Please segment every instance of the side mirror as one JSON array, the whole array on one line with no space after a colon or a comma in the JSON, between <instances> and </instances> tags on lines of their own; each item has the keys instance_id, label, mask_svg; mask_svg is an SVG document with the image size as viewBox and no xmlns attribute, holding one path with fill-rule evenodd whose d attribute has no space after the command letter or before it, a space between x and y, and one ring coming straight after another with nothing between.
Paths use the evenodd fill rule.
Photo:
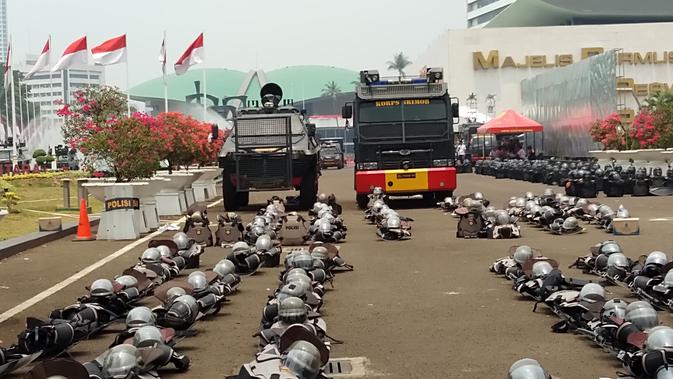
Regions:
<instances>
[{"instance_id":1,"label":"side mirror","mask_svg":"<svg viewBox=\"0 0 673 379\"><path fill-rule=\"evenodd\" d=\"M460 117L459 112L459 104L457 103L452 103L451 106L451 113L453 118L458 118Z\"/></svg>"},{"instance_id":2,"label":"side mirror","mask_svg":"<svg viewBox=\"0 0 673 379\"><path fill-rule=\"evenodd\" d=\"M350 119L352 117L353 111L352 105L348 104L342 107L342 118L346 119Z\"/></svg>"},{"instance_id":3,"label":"side mirror","mask_svg":"<svg viewBox=\"0 0 673 379\"><path fill-rule=\"evenodd\" d=\"M307 135L310 137L315 137L316 133L316 125L313 123L307 123L306 126L307 131Z\"/></svg>"}]
</instances>

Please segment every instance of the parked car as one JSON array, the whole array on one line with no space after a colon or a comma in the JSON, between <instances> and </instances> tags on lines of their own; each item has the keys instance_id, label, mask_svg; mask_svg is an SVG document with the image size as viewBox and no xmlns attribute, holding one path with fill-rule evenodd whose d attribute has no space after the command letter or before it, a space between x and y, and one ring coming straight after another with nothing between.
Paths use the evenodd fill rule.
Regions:
<instances>
[{"instance_id":1,"label":"parked car","mask_svg":"<svg viewBox=\"0 0 673 379\"><path fill-rule=\"evenodd\" d=\"M335 167L338 169L344 168L345 164L344 154L339 145L323 145L320 151L320 168L325 169L331 167Z\"/></svg>"}]
</instances>

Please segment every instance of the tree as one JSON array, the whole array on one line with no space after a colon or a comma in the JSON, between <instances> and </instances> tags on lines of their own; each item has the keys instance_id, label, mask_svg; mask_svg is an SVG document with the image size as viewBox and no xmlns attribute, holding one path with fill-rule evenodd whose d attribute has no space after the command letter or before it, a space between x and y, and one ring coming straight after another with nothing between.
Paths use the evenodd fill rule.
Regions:
<instances>
[{"instance_id":1,"label":"tree","mask_svg":"<svg viewBox=\"0 0 673 379\"><path fill-rule=\"evenodd\" d=\"M157 118L157 122L159 126L159 132L162 142L161 155L161 159L168 161L169 173L174 168L185 167L194 164L204 165L209 164L216 160L217 156L224 141L221 131L209 142L209 136L211 132L211 125L194 119L187 115L176 112L161 113Z\"/></svg>"},{"instance_id":2,"label":"tree","mask_svg":"<svg viewBox=\"0 0 673 379\"><path fill-rule=\"evenodd\" d=\"M387 62L388 66L388 70L397 71L400 77L405 77L404 69L412 63L402 52L394 55L392 61Z\"/></svg>"},{"instance_id":3,"label":"tree","mask_svg":"<svg viewBox=\"0 0 673 379\"><path fill-rule=\"evenodd\" d=\"M326 83L323 88L322 91L322 97L335 97L342 92L338 85L333 81L329 81L331 82Z\"/></svg>"},{"instance_id":4,"label":"tree","mask_svg":"<svg viewBox=\"0 0 673 379\"><path fill-rule=\"evenodd\" d=\"M91 87L74 93L74 104L64 104L57 114L65 119L62 129L66 141L71 148L79 150L85 157L83 164L93 170L95 164L105 163L120 183L134 179L151 177L158 167L161 151L167 138L161 135L159 123L153 117L136 112L130 117L126 117L126 96L116 88L103 86L105 87Z\"/></svg>"},{"instance_id":5,"label":"tree","mask_svg":"<svg viewBox=\"0 0 673 379\"><path fill-rule=\"evenodd\" d=\"M652 121L660 137L657 141L656 146L660 148L668 148L673 147L673 92L660 92L645 100L645 107L649 109L649 112L654 119Z\"/></svg>"},{"instance_id":6,"label":"tree","mask_svg":"<svg viewBox=\"0 0 673 379\"><path fill-rule=\"evenodd\" d=\"M13 70L14 77L15 107L17 127L23 123L25 125L29 122L30 118L27 110L30 103L31 115L33 117L32 110L33 106L32 103L27 100L30 94L29 88L25 85L21 90L21 96L19 96L19 84L23 78L23 74L17 70ZM8 126L12 123L11 95L4 87L4 81L0 81L0 120L4 127L4 136L11 134ZM6 103L10 107L8 116L6 112L5 105ZM35 114L39 115L39 105L34 106L36 110ZM0 68L4 73L4 65L0 63ZM23 110L23 118L22 120L20 110L22 106Z\"/></svg>"}]
</instances>

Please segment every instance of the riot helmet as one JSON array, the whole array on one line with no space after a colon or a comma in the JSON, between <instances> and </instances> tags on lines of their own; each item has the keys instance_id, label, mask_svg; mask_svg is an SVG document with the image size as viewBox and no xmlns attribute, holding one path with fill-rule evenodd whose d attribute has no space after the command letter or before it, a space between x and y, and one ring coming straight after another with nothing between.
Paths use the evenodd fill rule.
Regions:
<instances>
[{"instance_id":1,"label":"riot helmet","mask_svg":"<svg viewBox=\"0 0 673 379\"><path fill-rule=\"evenodd\" d=\"M630 216L630 212L622 205L620 205L616 213L616 217L619 218L629 218Z\"/></svg>"},{"instance_id":2,"label":"riot helmet","mask_svg":"<svg viewBox=\"0 0 673 379\"><path fill-rule=\"evenodd\" d=\"M178 248L178 250L184 250L188 248L189 248L189 240L188 236L184 233L182 232L178 232L173 236L173 240L176 244Z\"/></svg>"},{"instance_id":3,"label":"riot helmet","mask_svg":"<svg viewBox=\"0 0 673 379\"><path fill-rule=\"evenodd\" d=\"M622 253L622 249L620 245L615 241L611 240L606 240L608 241L605 241L601 244L599 249L600 253L608 255L616 253Z\"/></svg>"},{"instance_id":4,"label":"riot helmet","mask_svg":"<svg viewBox=\"0 0 673 379\"><path fill-rule=\"evenodd\" d=\"M534 254L532 250L529 246L525 245L521 245L516 248L514 252L513 257L514 261L519 264L522 264L529 260L533 258Z\"/></svg>"},{"instance_id":5,"label":"riot helmet","mask_svg":"<svg viewBox=\"0 0 673 379\"><path fill-rule=\"evenodd\" d=\"M616 317L622 319L625 317L627 306L625 302L618 298L614 298L606 302L603 306L601 312L601 317L604 322L606 322L612 317Z\"/></svg>"},{"instance_id":6,"label":"riot helmet","mask_svg":"<svg viewBox=\"0 0 673 379\"><path fill-rule=\"evenodd\" d=\"M648 332L648 336L646 342L646 350L649 352L658 351L662 351L673 352L673 328L666 326L658 326L653 328Z\"/></svg>"},{"instance_id":7,"label":"riot helmet","mask_svg":"<svg viewBox=\"0 0 673 379\"><path fill-rule=\"evenodd\" d=\"M90 292L89 290L91 296L100 297L108 296L114 294L114 289L113 285L111 281L107 279L97 279L92 283L90 287Z\"/></svg>"},{"instance_id":8,"label":"riot helmet","mask_svg":"<svg viewBox=\"0 0 673 379\"><path fill-rule=\"evenodd\" d=\"M102 372L103 377L112 379L133 377L131 375L138 374L139 369L138 362L138 352L135 346L128 344L122 344L110 348L103 359Z\"/></svg>"},{"instance_id":9,"label":"riot helmet","mask_svg":"<svg viewBox=\"0 0 673 379\"><path fill-rule=\"evenodd\" d=\"M549 262L545 261L538 261L540 262L535 262L532 267L532 269L533 277L538 278L544 277L545 276L549 274L553 269L552 265Z\"/></svg>"},{"instance_id":10,"label":"riot helmet","mask_svg":"<svg viewBox=\"0 0 673 379\"><path fill-rule=\"evenodd\" d=\"M183 295L186 295L186 291L181 287L172 287L166 291L165 302L166 304L170 304L172 303L178 298Z\"/></svg>"},{"instance_id":11,"label":"riot helmet","mask_svg":"<svg viewBox=\"0 0 673 379\"><path fill-rule=\"evenodd\" d=\"M171 249L168 246L164 245L160 245L155 248L158 249L162 257L168 258L172 258L173 256Z\"/></svg>"},{"instance_id":12,"label":"riot helmet","mask_svg":"<svg viewBox=\"0 0 673 379\"><path fill-rule=\"evenodd\" d=\"M328 251L324 246L316 246L311 252L311 256L316 259L323 260L325 260L329 258Z\"/></svg>"},{"instance_id":13,"label":"riot helmet","mask_svg":"<svg viewBox=\"0 0 673 379\"><path fill-rule=\"evenodd\" d=\"M134 335L133 342L134 346L139 348L153 346L157 344L163 343L163 337L160 331L157 327L153 326L143 326L136 331Z\"/></svg>"},{"instance_id":14,"label":"riot helmet","mask_svg":"<svg viewBox=\"0 0 673 379\"><path fill-rule=\"evenodd\" d=\"M235 264L229 260L225 259L224 259L220 261L214 266L213 271L217 274L219 279L221 279L226 276L230 274L235 274L236 271Z\"/></svg>"},{"instance_id":15,"label":"riot helmet","mask_svg":"<svg viewBox=\"0 0 673 379\"><path fill-rule=\"evenodd\" d=\"M279 304L279 308L278 315L280 320L287 324L303 323L307 317L307 309L303 300L297 297L287 297L282 300Z\"/></svg>"},{"instance_id":16,"label":"riot helmet","mask_svg":"<svg viewBox=\"0 0 673 379\"><path fill-rule=\"evenodd\" d=\"M624 269L629 267L629 263L628 259L624 254L620 253L615 253L608 256L607 265L609 267L613 267L620 268Z\"/></svg>"},{"instance_id":17,"label":"riot helmet","mask_svg":"<svg viewBox=\"0 0 673 379\"><path fill-rule=\"evenodd\" d=\"M654 251L649 254L648 255L646 259L645 264L648 265L652 264L662 266L667 265L668 261L666 254L660 251Z\"/></svg>"},{"instance_id":18,"label":"riot helmet","mask_svg":"<svg viewBox=\"0 0 673 379\"><path fill-rule=\"evenodd\" d=\"M548 374L535 359L524 358L516 362L510 367L508 375L508 379L547 379L550 378Z\"/></svg>"},{"instance_id":19,"label":"riot helmet","mask_svg":"<svg viewBox=\"0 0 673 379\"><path fill-rule=\"evenodd\" d=\"M306 341L298 340L292 344L286 354L284 361L285 366L300 379L315 379L320 371L321 363L321 357L318 348L314 345Z\"/></svg>"},{"instance_id":20,"label":"riot helmet","mask_svg":"<svg viewBox=\"0 0 673 379\"><path fill-rule=\"evenodd\" d=\"M259 236L256 242L255 241L256 250L259 251L266 251L270 250L273 246L273 242L271 239L271 237L266 234L262 234L264 235Z\"/></svg>"},{"instance_id":21,"label":"riot helmet","mask_svg":"<svg viewBox=\"0 0 673 379\"><path fill-rule=\"evenodd\" d=\"M126 289L127 288L132 288L137 287L138 283L138 282L137 278L131 275L123 275L116 278L115 282L121 285Z\"/></svg>"},{"instance_id":22,"label":"riot helmet","mask_svg":"<svg viewBox=\"0 0 673 379\"><path fill-rule=\"evenodd\" d=\"M242 241L237 241L232 247L232 251L234 255L236 255L245 254L246 255L250 253L250 247L247 243Z\"/></svg>"},{"instance_id":23,"label":"riot helmet","mask_svg":"<svg viewBox=\"0 0 673 379\"><path fill-rule=\"evenodd\" d=\"M206 275L190 275L190 276L187 281L193 288L196 292L201 291L207 288L208 284L208 282L205 276Z\"/></svg>"},{"instance_id":24,"label":"riot helmet","mask_svg":"<svg viewBox=\"0 0 673 379\"><path fill-rule=\"evenodd\" d=\"M156 264L161 263L161 253L159 249L155 248L147 248L143 253L141 257L141 261L146 264Z\"/></svg>"},{"instance_id":25,"label":"riot helmet","mask_svg":"<svg viewBox=\"0 0 673 379\"><path fill-rule=\"evenodd\" d=\"M600 285L596 283L587 283L581 288L579 296L580 300L593 303L599 301L603 301L605 298L605 292L604 288Z\"/></svg>"},{"instance_id":26,"label":"riot helmet","mask_svg":"<svg viewBox=\"0 0 673 379\"><path fill-rule=\"evenodd\" d=\"M143 306L139 306L132 309L128 312L126 319L126 324L127 328L135 328L147 326L151 326L155 325L155 316L153 312L147 307Z\"/></svg>"},{"instance_id":27,"label":"riot helmet","mask_svg":"<svg viewBox=\"0 0 673 379\"><path fill-rule=\"evenodd\" d=\"M562 225L562 229L567 232L576 231L579 227L579 223L577 219L577 218L571 216L565 219Z\"/></svg>"},{"instance_id":28,"label":"riot helmet","mask_svg":"<svg viewBox=\"0 0 673 379\"><path fill-rule=\"evenodd\" d=\"M401 220L400 218L396 216L392 216L386 220L386 227L389 229L397 229L401 228Z\"/></svg>"}]
</instances>

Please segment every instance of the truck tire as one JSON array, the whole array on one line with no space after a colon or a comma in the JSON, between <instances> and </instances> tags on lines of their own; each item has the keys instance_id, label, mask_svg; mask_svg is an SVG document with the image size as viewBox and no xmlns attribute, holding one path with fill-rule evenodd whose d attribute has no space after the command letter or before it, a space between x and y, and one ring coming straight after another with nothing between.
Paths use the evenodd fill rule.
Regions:
<instances>
[{"instance_id":1,"label":"truck tire","mask_svg":"<svg viewBox=\"0 0 673 379\"><path fill-rule=\"evenodd\" d=\"M301 210L306 211L312 207L316 200L318 188L317 179L317 175L314 173L309 174L302 179L300 186L300 197L299 195L300 204L299 205Z\"/></svg>"},{"instance_id":2,"label":"truck tire","mask_svg":"<svg viewBox=\"0 0 673 379\"><path fill-rule=\"evenodd\" d=\"M228 178L228 176L224 175L223 186L224 207L226 211L237 211L239 208L238 195L235 187Z\"/></svg>"},{"instance_id":3,"label":"truck tire","mask_svg":"<svg viewBox=\"0 0 673 379\"><path fill-rule=\"evenodd\" d=\"M452 191L437 191L434 196L436 202L440 202L444 200L444 198L448 197L452 197Z\"/></svg>"},{"instance_id":4,"label":"truck tire","mask_svg":"<svg viewBox=\"0 0 673 379\"><path fill-rule=\"evenodd\" d=\"M245 206L249 205L249 192L238 192L236 193L237 201L237 202L240 208L240 206Z\"/></svg>"},{"instance_id":5,"label":"truck tire","mask_svg":"<svg viewBox=\"0 0 673 379\"><path fill-rule=\"evenodd\" d=\"M367 195L365 194L357 194L356 197L357 204L358 208L362 210L366 209L367 205L369 200Z\"/></svg>"}]
</instances>

